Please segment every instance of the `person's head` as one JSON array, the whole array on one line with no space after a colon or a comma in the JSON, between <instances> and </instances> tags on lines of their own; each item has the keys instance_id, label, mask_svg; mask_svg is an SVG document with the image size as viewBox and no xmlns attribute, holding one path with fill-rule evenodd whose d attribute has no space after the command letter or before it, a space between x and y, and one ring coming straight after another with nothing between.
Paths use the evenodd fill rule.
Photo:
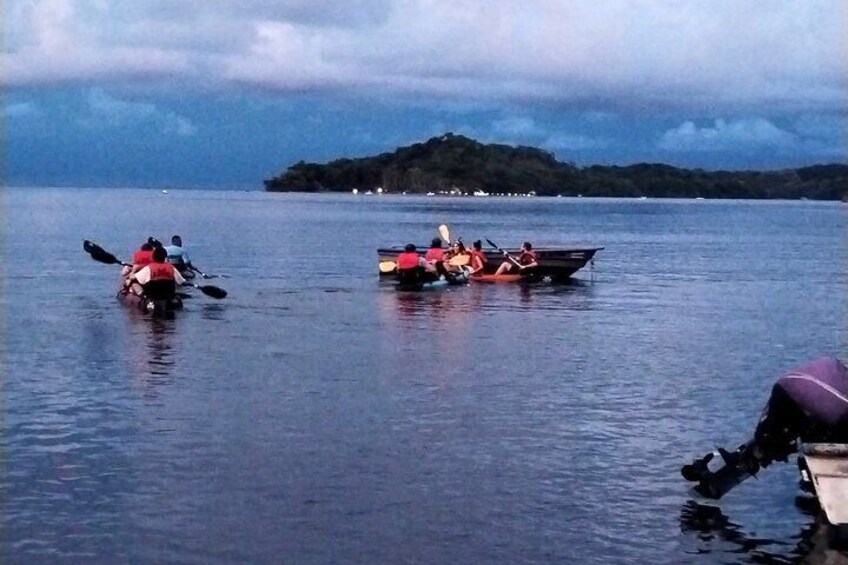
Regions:
<instances>
[{"instance_id":1,"label":"person's head","mask_svg":"<svg viewBox=\"0 0 848 565\"><path fill-rule=\"evenodd\" d=\"M431 244L431 248L441 248L442 246L442 242L441 238L435 236L432 240Z\"/></svg>"},{"instance_id":2,"label":"person's head","mask_svg":"<svg viewBox=\"0 0 848 565\"><path fill-rule=\"evenodd\" d=\"M473 243L473 248L476 250L481 250L482 248L482 244L481 240L475 240Z\"/></svg>"},{"instance_id":3,"label":"person's head","mask_svg":"<svg viewBox=\"0 0 848 565\"><path fill-rule=\"evenodd\" d=\"M523 249L527 251L531 251L532 249L532 245L530 242L526 241L523 244Z\"/></svg>"},{"instance_id":4,"label":"person's head","mask_svg":"<svg viewBox=\"0 0 848 565\"><path fill-rule=\"evenodd\" d=\"M150 244L154 250L156 248L161 248L162 246L161 242L155 238L149 236L148 240L148 244Z\"/></svg>"},{"instance_id":5,"label":"person's head","mask_svg":"<svg viewBox=\"0 0 848 565\"><path fill-rule=\"evenodd\" d=\"M152 251L153 249L153 245L148 242L146 242L142 244L140 249L143 251Z\"/></svg>"},{"instance_id":6,"label":"person's head","mask_svg":"<svg viewBox=\"0 0 848 565\"><path fill-rule=\"evenodd\" d=\"M416 251L416 247L414 244L410 243L409 243L404 248L406 252L414 252Z\"/></svg>"},{"instance_id":7,"label":"person's head","mask_svg":"<svg viewBox=\"0 0 848 565\"><path fill-rule=\"evenodd\" d=\"M180 247L182 246L182 240L180 236L178 235L173 235L171 239L171 241L172 245Z\"/></svg>"},{"instance_id":8,"label":"person's head","mask_svg":"<svg viewBox=\"0 0 848 565\"><path fill-rule=\"evenodd\" d=\"M167 253L162 246L154 248L153 253L153 258L154 262L160 263L164 263L167 257Z\"/></svg>"}]
</instances>

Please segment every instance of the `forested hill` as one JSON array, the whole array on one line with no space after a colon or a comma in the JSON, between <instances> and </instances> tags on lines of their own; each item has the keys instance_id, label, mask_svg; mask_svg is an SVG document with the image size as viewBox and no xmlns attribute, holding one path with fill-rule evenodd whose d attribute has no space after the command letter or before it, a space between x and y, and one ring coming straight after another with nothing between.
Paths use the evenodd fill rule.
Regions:
<instances>
[{"instance_id":1,"label":"forested hill","mask_svg":"<svg viewBox=\"0 0 848 565\"><path fill-rule=\"evenodd\" d=\"M581 168L555 160L553 154L537 148L481 143L463 136L451 133L376 156L356 159L341 159L325 164L299 162L277 177L265 181L265 189L269 191L317 192L322 191L381 190L391 193L422 193L435 192L509 194L534 192L538 195L649 197L757 198L848 200L848 164L830 164L775 171L712 171L683 169L661 164L638 164L627 166L592 166Z\"/></svg>"}]
</instances>

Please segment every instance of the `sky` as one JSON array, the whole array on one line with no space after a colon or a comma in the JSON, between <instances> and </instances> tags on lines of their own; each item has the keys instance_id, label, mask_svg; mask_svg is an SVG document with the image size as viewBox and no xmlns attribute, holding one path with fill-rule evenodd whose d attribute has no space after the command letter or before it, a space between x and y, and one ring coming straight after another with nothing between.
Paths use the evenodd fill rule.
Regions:
<instances>
[{"instance_id":1,"label":"sky","mask_svg":"<svg viewBox=\"0 0 848 565\"><path fill-rule=\"evenodd\" d=\"M848 7L845 0L385 0L4 0L0 5L3 22L1 111L5 185L255 188L299 161L324 163L337 158L370 156L451 132L484 142L540 147L577 166L649 162L704 169L775 169L848 161Z\"/></svg>"}]
</instances>

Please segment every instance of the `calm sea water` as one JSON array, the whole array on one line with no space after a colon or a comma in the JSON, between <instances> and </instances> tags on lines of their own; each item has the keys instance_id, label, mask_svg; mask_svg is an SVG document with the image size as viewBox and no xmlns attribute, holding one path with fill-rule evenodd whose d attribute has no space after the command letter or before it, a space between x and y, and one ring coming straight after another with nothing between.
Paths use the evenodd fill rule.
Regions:
<instances>
[{"instance_id":1,"label":"calm sea water","mask_svg":"<svg viewBox=\"0 0 848 565\"><path fill-rule=\"evenodd\" d=\"M773 466L714 505L692 497L678 474L681 464L717 445L734 446L748 437L775 377L797 364L824 354L846 355L846 207L840 203L550 199L506 199L289 195L246 192L56 189L6 189L4 195L3 335L2 554L3 563L235 562L298 563L745 563L845 557L824 546L815 516L798 503L795 464ZM539 246L602 246L593 269L578 271L573 285L472 286L435 293L399 293L377 279L377 246L429 241L443 222L466 241L486 236L507 247L528 239ZM125 259L149 235L165 238L180 232L195 263L231 294L221 302L196 293L173 321L152 321L124 308L114 298L118 268L93 262L81 249L86 237Z\"/></svg>"}]
</instances>

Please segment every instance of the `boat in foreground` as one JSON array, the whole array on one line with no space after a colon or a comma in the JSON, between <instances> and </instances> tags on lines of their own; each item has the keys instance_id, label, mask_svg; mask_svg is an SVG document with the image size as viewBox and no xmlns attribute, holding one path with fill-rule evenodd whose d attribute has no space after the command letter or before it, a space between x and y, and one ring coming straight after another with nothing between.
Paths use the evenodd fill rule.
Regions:
<instances>
[{"instance_id":1,"label":"boat in foreground","mask_svg":"<svg viewBox=\"0 0 848 565\"><path fill-rule=\"evenodd\" d=\"M605 247L591 247L587 248L533 248L537 255L538 267L533 269L533 279L549 278L554 282L565 282L576 272L593 261L595 254ZM377 249L380 266L379 273L384 276L396 274L393 264L397 257L403 250L403 246L394 246ZM487 261L484 271L484 275L494 275L501 263L506 259L500 252L493 250L485 250ZM520 250L514 249L507 249L507 251L516 257L520 255ZM418 246L419 254L426 252L426 246ZM387 264L391 268L386 268Z\"/></svg>"},{"instance_id":2,"label":"boat in foreground","mask_svg":"<svg viewBox=\"0 0 848 565\"><path fill-rule=\"evenodd\" d=\"M178 295L171 299L163 300L157 300L135 294L121 287L117 294L118 300L123 304L144 313L149 313L155 317L165 317L172 316L175 311L182 309L183 305L182 299Z\"/></svg>"},{"instance_id":3,"label":"boat in foreground","mask_svg":"<svg viewBox=\"0 0 848 565\"><path fill-rule=\"evenodd\" d=\"M450 277L441 276L435 280L422 280L416 277L410 280L398 280L396 288L400 291L424 291L443 290L451 286L460 286L468 284L469 280L466 269L463 269L458 272L452 273Z\"/></svg>"}]
</instances>

